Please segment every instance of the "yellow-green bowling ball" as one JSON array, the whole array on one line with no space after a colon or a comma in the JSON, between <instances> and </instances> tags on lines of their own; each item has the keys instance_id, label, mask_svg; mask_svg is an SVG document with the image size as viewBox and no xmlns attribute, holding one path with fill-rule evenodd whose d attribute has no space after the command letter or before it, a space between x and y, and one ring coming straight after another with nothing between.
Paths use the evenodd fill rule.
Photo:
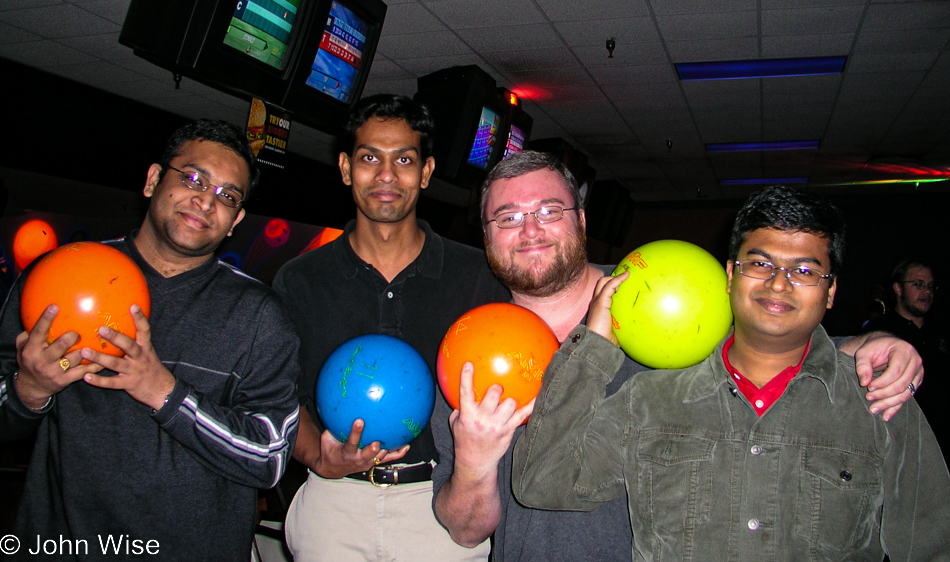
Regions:
<instances>
[{"instance_id":1,"label":"yellow-green bowling ball","mask_svg":"<svg viewBox=\"0 0 950 562\"><path fill-rule=\"evenodd\" d=\"M613 330L623 350L637 362L655 369L682 368L697 364L708 356L729 331L733 321L724 266L705 250L691 243L675 240L660 240L643 245L626 256L613 272L614 277L629 270L629 277L622 283L613 297L611 311Z\"/></svg>"}]
</instances>

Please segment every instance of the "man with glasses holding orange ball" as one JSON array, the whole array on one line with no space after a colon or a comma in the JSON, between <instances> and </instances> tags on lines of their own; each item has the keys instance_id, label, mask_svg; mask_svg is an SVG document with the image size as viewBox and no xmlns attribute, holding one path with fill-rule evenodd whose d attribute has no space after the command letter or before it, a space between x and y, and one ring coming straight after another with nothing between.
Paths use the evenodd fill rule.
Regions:
<instances>
[{"instance_id":1,"label":"man with glasses holding orange ball","mask_svg":"<svg viewBox=\"0 0 950 562\"><path fill-rule=\"evenodd\" d=\"M298 337L275 292L215 258L213 252L245 216L243 205L260 175L242 130L222 121L201 120L174 131L157 163L150 165L142 193L151 200L144 222L128 237L107 243L130 257L143 272L151 297L151 313L148 319L136 305L130 309L137 329L134 338L103 326L97 334L125 352L123 357L108 356L88 347L65 353L80 337L71 331L48 343L48 330L59 309L52 302L29 334L20 321L20 294L28 269L11 291L0 317L0 440L37 435L20 503L11 533L0 542L0 551L14 559L121 559L233 561L250 559L257 514L258 489L275 486L291 457L298 418L296 394Z\"/></svg>"}]
</instances>

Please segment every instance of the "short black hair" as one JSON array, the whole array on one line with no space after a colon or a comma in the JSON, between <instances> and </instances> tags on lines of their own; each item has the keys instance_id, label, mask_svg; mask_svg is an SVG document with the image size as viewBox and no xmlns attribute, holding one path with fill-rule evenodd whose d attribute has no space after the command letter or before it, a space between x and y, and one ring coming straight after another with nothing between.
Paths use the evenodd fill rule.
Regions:
<instances>
[{"instance_id":1,"label":"short black hair","mask_svg":"<svg viewBox=\"0 0 950 562\"><path fill-rule=\"evenodd\" d=\"M426 160L432 154L435 131L434 121L428 109L424 104L417 102L406 96L394 94L377 94L362 99L352 108L342 133L339 138L339 152L352 155L356 142L356 131L372 117L387 119L393 118L405 120L410 128L420 134L420 144L422 160Z\"/></svg>"},{"instance_id":2,"label":"short black hair","mask_svg":"<svg viewBox=\"0 0 950 562\"><path fill-rule=\"evenodd\" d=\"M497 164L489 173L482 185L480 208L483 225L488 225L488 219L486 206L488 193L493 182L502 179L511 179L523 176L532 172L545 169L555 172L559 175L565 187L570 193L573 199L573 207L579 211L582 205L579 187L574 176L558 157L553 154L526 150L511 155Z\"/></svg>"},{"instance_id":3,"label":"short black hair","mask_svg":"<svg viewBox=\"0 0 950 562\"><path fill-rule=\"evenodd\" d=\"M749 233L761 229L774 229L784 231L799 231L809 233L827 239L829 243L830 273L837 274L843 262L845 240L845 223L838 209L823 197L791 189L784 186L770 186L751 195L740 210L733 227L729 245L729 258L733 260L737 258L741 246Z\"/></svg>"},{"instance_id":4,"label":"short black hair","mask_svg":"<svg viewBox=\"0 0 950 562\"><path fill-rule=\"evenodd\" d=\"M175 130L167 140L165 147L158 163L162 167L158 177L161 182L173 159L180 156L183 145L188 142L198 140L215 142L223 145L230 149L240 156L247 164L249 172L249 183L244 198L245 203L260 179L260 172L245 132L236 126L223 120L198 119Z\"/></svg>"}]
</instances>

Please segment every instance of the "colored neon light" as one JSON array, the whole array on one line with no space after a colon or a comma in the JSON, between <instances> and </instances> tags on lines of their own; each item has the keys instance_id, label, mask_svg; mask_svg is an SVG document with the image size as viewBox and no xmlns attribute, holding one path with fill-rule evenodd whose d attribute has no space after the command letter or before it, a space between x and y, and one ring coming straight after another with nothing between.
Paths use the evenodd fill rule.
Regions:
<instances>
[{"instance_id":1,"label":"colored neon light","mask_svg":"<svg viewBox=\"0 0 950 562\"><path fill-rule=\"evenodd\" d=\"M798 150L810 150L819 148L820 140L806 140L804 141L783 141L761 142L725 143L707 143L706 148L708 152L734 152L757 151Z\"/></svg>"},{"instance_id":2,"label":"colored neon light","mask_svg":"<svg viewBox=\"0 0 950 562\"><path fill-rule=\"evenodd\" d=\"M834 56L832 57L820 57L726 61L683 63L674 64L682 81L738 79L841 74L846 60L847 56Z\"/></svg>"}]
</instances>

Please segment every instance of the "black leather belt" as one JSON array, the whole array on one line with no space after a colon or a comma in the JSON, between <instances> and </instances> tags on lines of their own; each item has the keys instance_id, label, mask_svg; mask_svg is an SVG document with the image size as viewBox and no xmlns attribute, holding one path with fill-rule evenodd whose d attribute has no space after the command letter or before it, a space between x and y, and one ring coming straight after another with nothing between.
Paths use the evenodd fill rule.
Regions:
<instances>
[{"instance_id":1,"label":"black leather belt","mask_svg":"<svg viewBox=\"0 0 950 562\"><path fill-rule=\"evenodd\" d=\"M346 476L346 478L358 480L367 481L378 487L387 487L392 485L414 483L422 482L431 480L432 470L432 463L425 462L416 465L402 466L387 466L373 467L369 471L354 473Z\"/></svg>"}]
</instances>

